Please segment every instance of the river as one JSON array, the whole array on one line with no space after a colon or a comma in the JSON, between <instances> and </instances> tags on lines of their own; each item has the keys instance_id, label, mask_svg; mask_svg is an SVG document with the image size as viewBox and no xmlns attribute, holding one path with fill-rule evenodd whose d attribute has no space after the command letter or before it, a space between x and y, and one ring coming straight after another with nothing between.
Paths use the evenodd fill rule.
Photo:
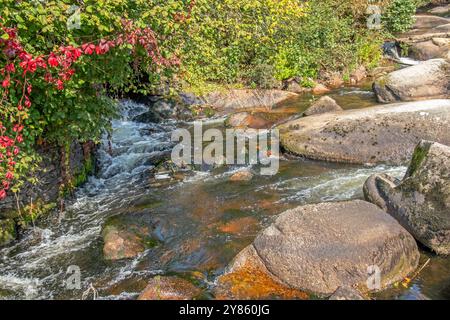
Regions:
<instances>
[{"instance_id":1,"label":"river","mask_svg":"<svg viewBox=\"0 0 450 320\"><path fill-rule=\"evenodd\" d=\"M274 176L257 176L249 183L231 184L228 179L238 168L234 167L208 168L192 172L179 181L156 187L149 177L153 167L148 160L172 149L170 141L171 132L181 125L188 128L191 124L171 122L159 124L144 124L131 121L134 116L144 112L145 106L123 100L120 104L122 119L113 121L112 155L109 154L108 142L105 138L98 152L99 171L68 201L65 212L55 212L21 235L20 241L0 250L0 299L81 299L85 291L91 286L97 290L99 299L134 299L145 287L148 279L156 275L177 275L189 280L203 289L205 299L213 298L211 289L216 278L239 251L252 242L258 232L272 221L277 214L302 204L362 198L362 185L371 174L384 172L401 178L407 167L391 167L382 165L374 167L336 164L292 158L281 160L279 173ZM103 259L102 226L109 217L118 216L129 226L149 227L159 244L134 259L110 262ZM450 298L450 259L433 257L430 265L414 280L409 288L399 287L377 294L377 298L424 299ZM365 88L345 88L330 94L346 109L371 106L376 103L373 94ZM310 97L305 96L284 106L286 113L297 113L308 107ZM81 288L68 288L66 281L70 275L66 270L78 267L81 273ZM223 121L217 119L204 124L223 129ZM422 250L423 260L432 255Z\"/></svg>"}]
</instances>

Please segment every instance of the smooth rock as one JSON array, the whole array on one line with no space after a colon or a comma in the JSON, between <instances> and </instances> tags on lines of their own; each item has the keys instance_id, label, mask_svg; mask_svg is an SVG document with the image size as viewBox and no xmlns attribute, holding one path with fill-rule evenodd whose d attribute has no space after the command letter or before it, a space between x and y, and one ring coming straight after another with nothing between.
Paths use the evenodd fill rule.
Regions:
<instances>
[{"instance_id":1,"label":"smooth rock","mask_svg":"<svg viewBox=\"0 0 450 320\"><path fill-rule=\"evenodd\" d=\"M429 9L429 13L434 14L445 14L450 12L450 4L445 5L447 6L440 6L433 8L430 11Z\"/></svg>"},{"instance_id":2,"label":"smooth rock","mask_svg":"<svg viewBox=\"0 0 450 320\"><path fill-rule=\"evenodd\" d=\"M427 141L423 141L416 148L406 176L402 181L398 181L386 175L373 175L365 182L364 193L367 200L375 204L393 216L420 242L439 254L450 254L450 147L442 144Z\"/></svg>"},{"instance_id":3,"label":"smooth rock","mask_svg":"<svg viewBox=\"0 0 450 320\"><path fill-rule=\"evenodd\" d=\"M450 21L448 18L430 15L416 15L415 18L415 22L412 28L415 29L428 29L437 27L446 24L448 24Z\"/></svg>"},{"instance_id":4,"label":"smooth rock","mask_svg":"<svg viewBox=\"0 0 450 320\"><path fill-rule=\"evenodd\" d=\"M151 279L148 284L145 290L141 294L138 298L138 300L192 300L196 297L201 294L201 290L188 281L177 277L167 276L163 276L161 277L156 277Z\"/></svg>"},{"instance_id":5,"label":"smooth rock","mask_svg":"<svg viewBox=\"0 0 450 320\"><path fill-rule=\"evenodd\" d=\"M315 102L304 112L304 116L308 116L326 113L329 112L333 112L342 111L343 109L339 106L335 100L328 96L324 96Z\"/></svg>"},{"instance_id":6,"label":"smooth rock","mask_svg":"<svg viewBox=\"0 0 450 320\"><path fill-rule=\"evenodd\" d=\"M446 45L443 45L443 40L434 40L435 39L443 39L441 38L432 38L434 39L422 42L419 42L412 44L409 50L409 56L416 60L422 61L432 59L441 58L445 58L447 53L448 53L449 49Z\"/></svg>"},{"instance_id":7,"label":"smooth rock","mask_svg":"<svg viewBox=\"0 0 450 320\"><path fill-rule=\"evenodd\" d=\"M431 100L417 102L403 103L330 113L312 116L289 121L277 127L280 131L280 141L283 148L289 152L312 159L344 163L367 164L387 163L388 164L399 165L408 163L416 145L423 139L436 141L445 144L450 144L450 100Z\"/></svg>"},{"instance_id":8,"label":"smooth rock","mask_svg":"<svg viewBox=\"0 0 450 320\"><path fill-rule=\"evenodd\" d=\"M227 279L244 272L250 268L254 274L259 274L287 288L306 292L321 296L330 296L340 287L350 286L363 291L381 290L404 278L416 269L419 261L419 253L415 240L397 221L374 205L359 200L345 202L316 204L303 206L287 211L279 216L273 224L258 235L253 244L242 251L229 266L226 273L219 279L219 283L225 282L229 291L236 289ZM376 288L368 285L370 266L375 267L380 271L380 287Z\"/></svg>"},{"instance_id":9,"label":"smooth rock","mask_svg":"<svg viewBox=\"0 0 450 320\"><path fill-rule=\"evenodd\" d=\"M449 89L450 64L443 59L433 59L393 72L386 76L381 78L374 82L373 88L379 102L386 103L398 101L410 101L437 98L447 98L449 95L448 87Z\"/></svg>"}]
</instances>

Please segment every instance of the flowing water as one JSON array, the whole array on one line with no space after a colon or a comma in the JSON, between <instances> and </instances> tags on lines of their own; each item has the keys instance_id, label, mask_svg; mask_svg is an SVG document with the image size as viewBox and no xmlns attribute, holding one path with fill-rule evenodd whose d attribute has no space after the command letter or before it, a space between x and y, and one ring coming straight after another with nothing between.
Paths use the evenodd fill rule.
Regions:
<instances>
[{"instance_id":1,"label":"flowing water","mask_svg":"<svg viewBox=\"0 0 450 320\"><path fill-rule=\"evenodd\" d=\"M97 290L100 299L133 299L144 289L148 280L156 275L178 275L190 280L204 290L204 298L212 298L211 287L224 268L239 251L252 242L258 232L272 221L276 214L302 204L362 198L362 186L367 177L374 173L384 172L400 178L405 173L406 167L340 165L299 159L281 159L279 174L272 176L256 176L251 182L231 184L228 179L238 168L234 167L207 168L189 173L180 181L157 187L150 178L153 167L151 160L172 149L170 140L171 132L179 126L189 127L191 125L172 122L157 125L132 122L132 117L146 110L144 106L124 100L121 104L123 118L113 122L112 155L106 139L98 152L99 170L76 194L63 213L55 212L22 235L20 241L0 250L0 297L6 299L81 299L84 291L91 286ZM126 226L148 228L159 243L132 260L107 261L103 258L102 225L112 216L118 216ZM449 259L433 258L431 265L415 280L411 289L394 289L382 294L379 298L434 298L449 297ZM332 95L345 108L367 107L376 103L371 92L357 87L334 91ZM305 96L284 106L287 116L302 111L310 104L309 97ZM73 267L81 271L81 287L75 288L67 286ZM208 126L224 127L221 121L213 121Z\"/></svg>"}]
</instances>

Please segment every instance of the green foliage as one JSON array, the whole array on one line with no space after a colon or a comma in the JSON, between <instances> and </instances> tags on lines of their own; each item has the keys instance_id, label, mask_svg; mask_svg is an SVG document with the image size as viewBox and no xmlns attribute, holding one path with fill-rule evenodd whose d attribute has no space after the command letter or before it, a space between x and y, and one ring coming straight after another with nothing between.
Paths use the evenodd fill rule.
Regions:
<instances>
[{"instance_id":1,"label":"green foliage","mask_svg":"<svg viewBox=\"0 0 450 320\"><path fill-rule=\"evenodd\" d=\"M43 141L63 145L70 141L98 140L103 131L109 129L111 119L116 115L115 104L111 98L120 93L132 91L145 94L155 92L160 85L169 82L176 88L189 89L198 94L219 88L242 86L266 88L276 87L281 80L299 76L307 87L324 71L338 71L345 75L362 64L370 68L375 67L381 58L382 32L367 30L365 13L369 2L362 0L307 0L197 0L189 20L180 24L173 16L187 10L190 0L32 0L28 1L0 0L0 15L9 27L17 26L21 42L25 44L26 50L36 56L47 54L62 45L78 46L84 43L114 36L121 32L121 19L132 19L137 27L151 27L158 39L163 57L177 56L181 58L181 69L158 67L139 50L133 55L129 48L114 48L109 54L102 56L84 56L77 62L75 74L62 91L56 91L44 80L33 80L32 107L25 122L24 137L26 153L18 165L23 175L34 161L32 154L36 142ZM403 31L411 25L417 0L381 0L382 5L387 5L382 22L390 32ZM81 15L80 29L67 28L68 19L72 14L69 10L72 5L79 6ZM17 117L16 111L2 105L2 119ZM12 105L17 104L20 94L11 89L10 100Z\"/></svg>"},{"instance_id":2,"label":"green foliage","mask_svg":"<svg viewBox=\"0 0 450 320\"><path fill-rule=\"evenodd\" d=\"M44 70L27 79L33 88L30 98L32 106L28 112L18 111L16 107L23 94L22 90L11 87L8 94L8 99L2 99L0 106L1 115L0 123L11 124L22 118L24 126L23 136L24 140L16 166L17 178L31 178L31 169L35 168L38 159L34 152L36 143L43 141L62 146L75 140L81 141L98 140L103 132L109 129L111 119L117 115L114 101L110 98L119 93L131 91L146 93L154 91L163 80L171 77L174 70L157 66L149 59L143 50L138 50L135 54L131 54L130 47L118 47L113 49L106 55L85 55L74 65L75 73L71 80L65 83L64 90L59 91L51 84L44 80ZM137 27L151 27L159 37L160 50L163 56L171 58L180 44L176 36L169 41L162 41L175 31L177 25L173 17L175 13L184 11L186 2L174 0L86 0L82 2L74 0L42 1L36 0L26 1L0 0L0 14L3 24L8 27L17 27L19 39L25 50L35 56L45 56L63 46L71 45L77 47L84 43L113 38L122 31L122 18L132 19ZM79 6L80 20L80 28L69 28L68 24L78 11L71 10L72 5ZM24 179L16 179L16 185L11 187L14 192L21 188ZM0 55L0 69L7 63Z\"/></svg>"},{"instance_id":3,"label":"green foliage","mask_svg":"<svg viewBox=\"0 0 450 320\"><path fill-rule=\"evenodd\" d=\"M382 33L367 31L364 15L355 13L355 8L367 9L367 3L353 5L354 0L344 4L337 0L313 0L300 2L292 0L279 1L271 0L203 0L197 2L185 41L183 55L183 79L196 91L198 86L209 87L208 83L219 83L230 86L236 83L242 83L250 87L276 87L279 81L294 77L301 77L307 83L318 77L321 71L339 71L343 73L361 63L373 68L380 59Z\"/></svg>"},{"instance_id":4,"label":"green foliage","mask_svg":"<svg viewBox=\"0 0 450 320\"><path fill-rule=\"evenodd\" d=\"M382 19L385 26L387 30L394 33L407 31L413 24L414 20L413 16L415 13L418 5L417 0L393 0L391 4L387 8L384 14Z\"/></svg>"}]
</instances>

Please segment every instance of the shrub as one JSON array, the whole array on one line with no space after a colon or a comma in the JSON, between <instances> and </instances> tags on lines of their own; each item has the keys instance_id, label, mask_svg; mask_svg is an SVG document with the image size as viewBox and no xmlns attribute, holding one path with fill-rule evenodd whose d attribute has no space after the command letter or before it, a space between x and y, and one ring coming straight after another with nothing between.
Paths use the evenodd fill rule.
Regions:
<instances>
[{"instance_id":1,"label":"shrub","mask_svg":"<svg viewBox=\"0 0 450 320\"><path fill-rule=\"evenodd\" d=\"M386 29L391 32L395 33L407 31L414 23L414 15L416 11L417 7L417 0L393 0L391 4L387 8L382 16L382 20L384 24Z\"/></svg>"}]
</instances>

